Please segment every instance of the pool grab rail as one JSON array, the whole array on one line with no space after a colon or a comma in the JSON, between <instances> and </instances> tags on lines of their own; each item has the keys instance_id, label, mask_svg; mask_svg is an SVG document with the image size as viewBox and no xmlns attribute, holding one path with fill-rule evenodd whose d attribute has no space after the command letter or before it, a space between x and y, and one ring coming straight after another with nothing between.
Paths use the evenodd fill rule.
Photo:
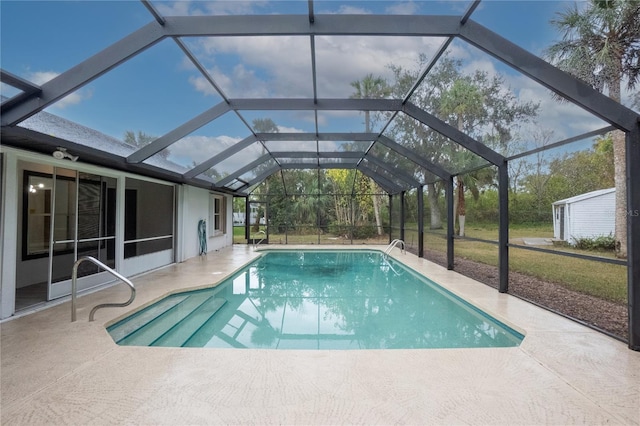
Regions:
<instances>
[{"instance_id":1,"label":"pool grab rail","mask_svg":"<svg viewBox=\"0 0 640 426\"><path fill-rule=\"evenodd\" d=\"M405 244L403 240L399 239L394 239L387 247L384 251L384 254L389 255L393 248L394 248L399 244L401 244L401 252L405 254L406 254Z\"/></svg>"},{"instance_id":2,"label":"pool grab rail","mask_svg":"<svg viewBox=\"0 0 640 426\"><path fill-rule=\"evenodd\" d=\"M80 258L74 263L72 271L72 284L71 297L72 295L71 304L72 314L71 321L76 322L76 309L77 287L77 269L80 264L85 261L90 261L123 282L128 285L131 290L131 295L128 301L121 303L110 303L100 304L94 307L90 312L89 321L93 321L95 312L100 308L111 307L124 307L129 305L135 300L136 291L132 282L125 277L103 263L91 256L85 256Z\"/></svg>"},{"instance_id":3,"label":"pool grab rail","mask_svg":"<svg viewBox=\"0 0 640 426\"><path fill-rule=\"evenodd\" d=\"M262 243L266 238L266 232L261 230L256 233L256 235L260 234L264 234L265 236L262 238L256 243L254 237L253 249L256 250L258 245Z\"/></svg>"}]
</instances>

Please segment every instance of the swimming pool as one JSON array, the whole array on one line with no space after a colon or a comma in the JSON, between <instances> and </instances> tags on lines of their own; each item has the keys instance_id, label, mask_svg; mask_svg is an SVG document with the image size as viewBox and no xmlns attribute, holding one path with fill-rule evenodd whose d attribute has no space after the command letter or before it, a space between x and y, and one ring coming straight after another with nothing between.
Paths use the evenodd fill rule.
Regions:
<instances>
[{"instance_id":1,"label":"swimming pool","mask_svg":"<svg viewBox=\"0 0 640 426\"><path fill-rule=\"evenodd\" d=\"M523 339L522 335L395 260L378 251L370 250L333 251L327 250L293 251L278 250L268 252L215 287L170 295L148 307L108 327L109 334L119 345L193 347L295 349L384 349L502 347L518 346Z\"/></svg>"}]
</instances>

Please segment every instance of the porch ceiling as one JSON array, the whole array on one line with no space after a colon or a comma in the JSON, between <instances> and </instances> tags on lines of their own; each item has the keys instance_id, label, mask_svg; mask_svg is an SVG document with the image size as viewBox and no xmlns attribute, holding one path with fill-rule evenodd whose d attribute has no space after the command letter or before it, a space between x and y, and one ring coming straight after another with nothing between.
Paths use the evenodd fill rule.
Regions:
<instances>
[{"instance_id":1,"label":"porch ceiling","mask_svg":"<svg viewBox=\"0 0 640 426\"><path fill-rule=\"evenodd\" d=\"M453 43L472 47L590 114L594 122L600 122L599 130L570 136L577 139L615 128L631 132L638 121L638 114L603 95L470 18L481 2L472 0L463 14L374 14L364 13L320 14L315 10L321 2L307 1L305 14L299 12L300 2L295 3L296 13L172 16L164 3L142 0L142 4L153 20L41 85L20 76L17 71L1 70L0 81L15 92L1 103L2 143L49 153L62 146L76 153L85 161L183 183L244 195L273 173L290 169L355 169L376 181L386 192L395 193L487 165L502 165L510 156L526 154L528 147L516 153L503 150L480 134L460 131L451 117L420 103L415 93L427 90L427 77L445 55L454 55ZM89 118L87 128L58 116L55 107L93 83L108 79L109 75L150 54L166 58L169 67L183 66L190 70L188 79L202 96L192 102L181 103L182 93L169 96L162 107L184 117L156 138L134 145L95 131ZM429 57L422 61L423 68L404 83L404 92L397 90L381 93L358 86L377 73L381 61L388 61L388 67L398 66L399 58L387 58L375 48L392 44ZM269 50L289 49L292 60L279 66L299 70L287 74L297 81L279 81L271 75L257 77L271 60ZM358 80L328 81L329 70L359 68ZM144 71L142 59L126 69L142 85L155 69ZM443 148L448 143L457 151L466 152L471 160L453 161ZM255 53L224 69L223 58L237 60L239 45ZM350 62L349 57L336 54L344 50L367 59ZM421 139L412 141L404 122L412 125ZM263 84L242 85L240 81L248 76ZM125 103L132 94L123 88L119 94ZM192 113L192 104L201 106L200 112ZM171 48L178 54L164 53Z\"/></svg>"}]
</instances>

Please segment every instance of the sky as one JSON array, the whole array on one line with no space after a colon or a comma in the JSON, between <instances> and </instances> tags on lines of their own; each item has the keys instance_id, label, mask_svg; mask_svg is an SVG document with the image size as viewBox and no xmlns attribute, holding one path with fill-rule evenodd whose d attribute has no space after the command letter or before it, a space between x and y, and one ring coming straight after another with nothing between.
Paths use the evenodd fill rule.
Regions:
<instances>
[{"instance_id":1,"label":"sky","mask_svg":"<svg viewBox=\"0 0 640 426\"><path fill-rule=\"evenodd\" d=\"M152 136L161 136L222 101L221 97L188 60L174 41L170 39L159 43L51 106L47 111L121 139L126 131L141 131ZM21 1L1 0L0 5L1 41L0 62L3 69L37 84L46 82L153 20L148 10L138 1ZM198 37L182 39L229 98L312 98L310 41L308 37L237 37L215 38ZM408 69L416 68L419 54L432 55L442 42L440 38L375 37L319 37L315 38L319 98L348 97L353 91L352 82L371 74L392 80L390 64ZM539 102L541 106L537 127L554 130L554 141L606 126L602 122L569 103L559 103L537 84L462 41L456 41L447 49L450 55L464 60L465 71L484 70L490 75L500 74L505 81L504 90L512 90L521 101ZM484 0L470 18L538 56L560 36L549 22L559 13L574 3L565 1L506 1ZM170 159L185 166L197 164L251 134L245 123L265 117L261 111L245 111L241 118L233 113L225 114L169 148ZM371 1L314 1L315 14L414 14L463 15L471 1ZM239 15L284 13L307 15L308 1L156 1L152 3L162 15L235 14ZM329 112L318 113L320 132L363 131L363 116L357 112ZM307 111L277 111L269 114L282 132L315 132L314 113ZM257 143L245 153L253 159L262 154L262 147ZM12 96L16 92L2 84L3 96ZM531 142L532 129L525 129L522 138ZM231 161L227 168L238 167Z\"/></svg>"}]
</instances>

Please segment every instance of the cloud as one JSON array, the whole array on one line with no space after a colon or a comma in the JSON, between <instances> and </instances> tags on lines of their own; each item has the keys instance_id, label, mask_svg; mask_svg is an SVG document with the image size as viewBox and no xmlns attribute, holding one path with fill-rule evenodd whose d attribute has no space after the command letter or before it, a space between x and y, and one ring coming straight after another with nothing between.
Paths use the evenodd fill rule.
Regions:
<instances>
[{"instance_id":1,"label":"cloud","mask_svg":"<svg viewBox=\"0 0 640 426\"><path fill-rule=\"evenodd\" d=\"M420 9L418 5L413 1L404 2L395 4L386 8L386 12L390 14L405 15L412 15L416 13Z\"/></svg>"},{"instance_id":2,"label":"cloud","mask_svg":"<svg viewBox=\"0 0 640 426\"><path fill-rule=\"evenodd\" d=\"M173 2L154 2L159 13L164 16L187 16L210 15L228 15L251 14L255 13L259 9L269 5L269 1L231 1L227 0L223 1L193 1L182 0Z\"/></svg>"},{"instance_id":3,"label":"cloud","mask_svg":"<svg viewBox=\"0 0 640 426\"><path fill-rule=\"evenodd\" d=\"M92 91L85 89L79 89L56 102L53 107L61 109L78 104L84 100L90 99L92 96ZM41 85L57 77L60 73L49 71L37 71L29 73L28 79L37 85Z\"/></svg>"},{"instance_id":4,"label":"cloud","mask_svg":"<svg viewBox=\"0 0 640 426\"><path fill-rule=\"evenodd\" d=\"M312 96L310 41L308 37L282 37L215 37L201 38L189 45L196 56L208 69L216 82L229 97L303 97L307 98Z\"/></svg>"},{"instance_id":5,"label":"cloud","mask_svg":"<svg viewBox=\"0 0 640 426\"><path fill-rule=\"evenodd\" d=\"M371 11L367 9L359 7L343 5L341 5L336 13L337 14L371 14Z\"/></svg>"},{"instance_id":6,"label":"cloud","mask_svg":"<svg viewBox=\"0 0 640 426\"><path fill-rule=\"evenodd\" d=\"M194 162L199 164L223 151L238 142L241 139L228 136L210 136L192 135L184 138L173 144L168 147L170 160L187 167L192 167Z\"/></svg>"},{"instance_id":7,"label":"cloud","mask_svg":"<svg viewBox=\"0 0 640 426\"><path fill-rule=\"evenodd\" d=\"M304 130L297 128L293 127L281 126L279 125L277 126L279 134L280 133L304 133Z\"/></svg>"}]
</instances>

